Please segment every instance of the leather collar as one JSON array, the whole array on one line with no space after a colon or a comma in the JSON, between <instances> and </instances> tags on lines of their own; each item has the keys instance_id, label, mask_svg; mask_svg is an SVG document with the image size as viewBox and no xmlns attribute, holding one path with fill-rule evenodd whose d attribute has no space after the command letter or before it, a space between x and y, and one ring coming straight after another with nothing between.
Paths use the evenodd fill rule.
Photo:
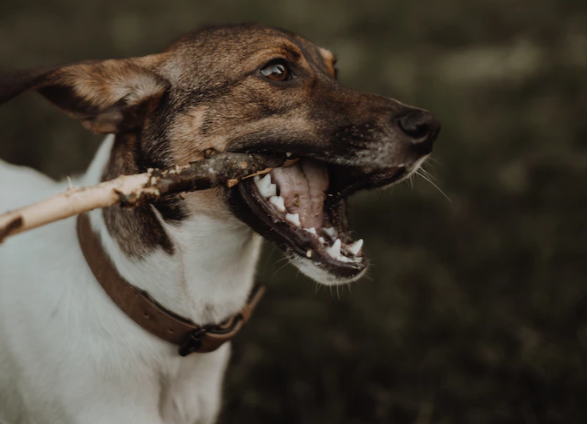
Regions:
<instances>
[{"instance_id":1,"label":"leather collar","mask_svg":"<svg viewBox=\"0 0 587 424\"><path fill-rule=\"evenodd\" d=\"M121 276L103 248L100 237L92 230L88 214L79 214L77 220L77 231L79 243L85 258L95 277L105 291L118 307L135 322L150 333L170 343L178 345L178 352L182 357L195 352L203 353L217 350L223 343L232 339L249 319L254 309L264 292L264 287L256 285L250 295L247 303L239 313L228 318L220 324L200 326L187 319L168 310L158 303L146 292L132 285Z\"/></svg>"}]
</instances>

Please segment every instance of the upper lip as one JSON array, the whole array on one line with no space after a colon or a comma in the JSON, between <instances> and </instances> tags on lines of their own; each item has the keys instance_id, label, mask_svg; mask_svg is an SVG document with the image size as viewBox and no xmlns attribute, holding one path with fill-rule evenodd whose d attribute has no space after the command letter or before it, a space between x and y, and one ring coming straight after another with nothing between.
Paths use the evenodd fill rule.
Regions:
<instances>
[{"instance_id":1,"label":"upper lip","mask_svg":"<svg viewBox=\"0 0 587 424\"><path fill-rule=\"evenodd\" d=\"M275 155L285 155L301 159L311 159L326 164L331 177L331 182L327 193L337 198L345 198L358 191L379 188L392 183L398 180L406 174L408 168L403 164L391 165L384 168L379 167L373 168L365 166L355 166L347 164L341 164L341 162L352 162L351 158L341 160L340 157L332 157L323 151L311 152L313 151L301 152L296 149L296 153L292 156L292 147L285 147L281 146L264 146L266 147L257 146L253 149L244 147L234 149L231 151L242 153L259 153Z\"/></svg>"},{"instance_id":2,"label":"upper lip","mask_svg":"<svg viewBox=\"0 0 587 424\"><path fill-rule=\"evenodd\" d=\"M329 189L334 196L343 199L360 190L368 190L382 187L390 184L400 179L406 174L407 170L406 165L400 165L396 166L391 166L385 169L367 170L362 167L352 168L354 167L330 166L330 172L335 178L332 179Z\"/></svg>"}]
</instances>

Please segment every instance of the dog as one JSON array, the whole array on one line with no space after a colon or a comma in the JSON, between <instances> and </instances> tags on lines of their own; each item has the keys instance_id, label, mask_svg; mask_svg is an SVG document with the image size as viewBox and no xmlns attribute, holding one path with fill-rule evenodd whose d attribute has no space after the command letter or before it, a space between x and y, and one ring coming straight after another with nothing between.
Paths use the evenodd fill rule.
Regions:
<instances>
[{"instance_id":1,"label":"dog","mask_svg":"<svg viewBox=\"0 0 587 424\"><path fill-rule=\"evenodd\" d=\"M0 104L26 91L36 91L95 133L107 135L86 173L72 182L78 186L92 185L126 174L142 173L151 168L166 168L201 159L203 151L277 154L299 159L295 164L246 180L232 188L218 188L162 198L153 204L129 208L115 206L87 213L84 223L73 217L8 239L0 248L0 422L4 424L75 423L207 424L215 422L221 403L221 387L229 356L228 342L209 352L179 356L177 346L143 329L106 288L100 269L107 267L140 298L176 319L200 325L221 325L249 304L262 238L274 242L305 275L328 286L358 280L369 266L360 241L351 238L345 213L346 198L355 192L395 184L414 173L430 153L441 126L433 114L392 99L344 88L337 80L336 60L332 53L293 33L254 24L208 27L187 34L170 43L162 53L138 58L97 61L13 73L0 80ZM0 214L67 189L67 182L57 183L37 171L1 162L0 171L0 201ZM95 244L89 254L83 247L85 237ZM99 253L111 265L94 264Z\"/></svg>"}]
</instances>

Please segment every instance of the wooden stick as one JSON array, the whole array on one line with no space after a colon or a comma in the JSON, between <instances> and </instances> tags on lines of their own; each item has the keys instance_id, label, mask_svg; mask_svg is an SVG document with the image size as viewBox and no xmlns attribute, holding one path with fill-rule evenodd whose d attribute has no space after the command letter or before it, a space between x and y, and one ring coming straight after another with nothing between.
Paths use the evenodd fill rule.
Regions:
<instances>
[{"instance_id":1,"label":"wooden stick","mask_svg":"<svg viewBox=\"0 0 587 424\"><path fill-rule=\"evenodd\" d=\"M66 191L31 205L0 215L0 244L8 237L63 219L98 208L103 208L120 203L125 207L154 202L162 196L223 186L232 187L245 178L270 172L274 167L291 165L294 161L270 156L234 153L215 153L207 150L204 160L193 162L186 166L165 170L151 169L144 174L126 175L90 187L80 188L71 188Z\"/></svg>"}]
</instances>

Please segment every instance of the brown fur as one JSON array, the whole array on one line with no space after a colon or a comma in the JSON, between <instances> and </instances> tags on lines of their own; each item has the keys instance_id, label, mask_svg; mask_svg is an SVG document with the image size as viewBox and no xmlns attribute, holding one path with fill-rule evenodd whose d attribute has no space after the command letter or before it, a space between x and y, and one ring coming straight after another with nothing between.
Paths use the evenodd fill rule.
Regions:
<instances>
[{"instance_id":1,"label":"brown fur","mask_svg":"<svg viewBox=\"0 0 587 424\"><path fill-rule=\"evenodd\" d=\"M141 257L149 253L153 246L158 246L171 255L175 252L172 244L161 224L156 218L149 204L128 208L120 207L120 205L111 206L103 209L105 223L111 234L125 254L132 257ZM122 175L130 175L138 172L134 155L137 148L137 135L130 133L120 137L113 147L108 165L105 170L103 176L104 181L110 180Z\"/></svg>"},{"instance_id":2,"label":"brown fur","mask_svg":"<svg viewBox=\"0 0 587 424\"><path fill-rule=\"evenodd\" d=\"M172 42L161 54L137 58L82 63L50 69L35 70L13 74L0 81L0 104L26 90L37 90L55 104L96 133L116 133L116 141L104 178L144 171L149 168L182 165L200 158L204 149L213 148L219 151L288 152L342 166L363 167L366 171L412 163L420 157L424 139L428 150L439 128L431 128L429 137L418 141L420 151L414 152L414 141L397 126L398 119L416 110L395 100L343 88L336 79L335 57L332 53L293 33L252 24L209 28L189 33ZM115 207L104 210L106 225L128 256L141 256L158 247L172 255L173 246L149 206L128 211ZM191 214L204 213L226 220L235 219L226 203L227 192L223 189L189 194L186 200L174 198L165 199L154 205L167 222L178 222ZM295 78L280 83L263 78L260 69L275 59L287 62Z\"/></svg>"}]
</instances>

